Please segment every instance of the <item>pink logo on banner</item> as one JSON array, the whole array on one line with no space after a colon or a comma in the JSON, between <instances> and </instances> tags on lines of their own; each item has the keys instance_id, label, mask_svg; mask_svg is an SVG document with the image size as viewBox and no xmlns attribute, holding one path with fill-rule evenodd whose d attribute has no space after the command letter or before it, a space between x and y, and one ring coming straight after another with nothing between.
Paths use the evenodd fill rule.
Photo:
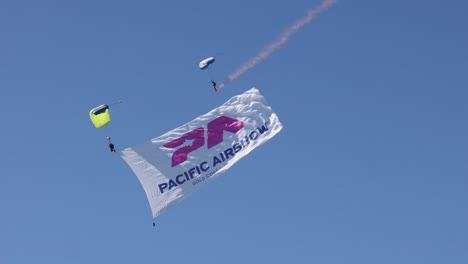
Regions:
<instances>
[{"instance_id":1,"label":"pink logo on banner","mask_svg":"<svg viewBox=\"0 0 468 264\"><path fill-rule=\"evenodd\" d=\"M202 147L205 143L204 132L204 128L201 127L189 132L178 138L168 143L164 144L164 147L171 148L175 148L183 145L187 141L192 143L182 147L178 149L173 153L172 160L172 168L188 160L188 154ZM208 130L207 134L208 142L208 149L209 149L223 142L223 132L226 131L232 133L236 133L245 126L244 122L225 116L221 116L208 123Z\"/></svg>"}]
</instances>

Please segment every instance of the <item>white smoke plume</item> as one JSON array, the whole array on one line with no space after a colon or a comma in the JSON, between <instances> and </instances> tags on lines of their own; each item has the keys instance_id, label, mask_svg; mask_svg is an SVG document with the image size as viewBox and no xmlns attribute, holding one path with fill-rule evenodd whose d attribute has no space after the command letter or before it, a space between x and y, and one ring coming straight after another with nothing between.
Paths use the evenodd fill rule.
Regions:
<instances>
[{"instance_id":1,"label":"white smoke plume","mask_svg":"<svg viewBox=\"0 0 468 264\"><path fill-rule=\"evenodd\" d=\"M286 29L278 38L276 41L268 45L254 57L249 60L239 68L232 73L228 75L227 79L217 87L218 91L224 87L228 83L236 79L250 69L254 67L272 54L276 50L286 43L290 38L296 32L311 21L316 18L317 15L329 9L333 5L338 1L336 0L324 0L319 6L313 9L307 11L307 15L298 20L291 26Z\"/></svg>"}]
</instances>

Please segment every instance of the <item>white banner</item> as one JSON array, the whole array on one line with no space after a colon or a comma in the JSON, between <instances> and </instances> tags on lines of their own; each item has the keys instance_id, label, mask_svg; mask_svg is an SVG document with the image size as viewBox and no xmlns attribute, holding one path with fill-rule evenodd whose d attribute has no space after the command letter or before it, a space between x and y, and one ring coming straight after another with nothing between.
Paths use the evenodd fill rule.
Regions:
<instances>
[{"instance_id":1,"label":"white banner","mask_svg":"<svg viewBox=\"0 0 468 264\"><path fill-rule=\"evenodd\" d=\"M155 218L168 208L179 202L205 184L223 173L243 157L278 133L283 128L277 116L256 88L253 88L240 95L235 96L219 107L197 118L190 122L167 133L142 144L127 148L120 152L120 156L125 160L136 175L144 188L151 207L153 218Z\"/></svg>"}]
</instances>

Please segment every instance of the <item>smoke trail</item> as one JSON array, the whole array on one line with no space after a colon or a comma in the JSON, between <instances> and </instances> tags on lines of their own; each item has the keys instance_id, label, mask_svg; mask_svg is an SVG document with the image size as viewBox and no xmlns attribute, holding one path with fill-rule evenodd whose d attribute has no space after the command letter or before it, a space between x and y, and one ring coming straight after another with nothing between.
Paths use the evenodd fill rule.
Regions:
<instances>
[{"instance_id":1,"label":"smoke trail","mask_svg":"<svg viewBox=\"0 0 468 264\"><path fill-rule=\"evenodd\" d=\"M272 43L267 46L258 54L252 58L234 72L228 76L227 80L220 84L217 89L218 90L222 89L226 84L236 79L247 71L252 68L272 54L276 50L286 43L292 35L315 18L319 14L329 9L333 5L338 1L336 0L324 0L319 6L313 9L307 11L307 15L304 17L298 20L291 26L284 31L275 42Z\"/></svg>"}]
</instances>

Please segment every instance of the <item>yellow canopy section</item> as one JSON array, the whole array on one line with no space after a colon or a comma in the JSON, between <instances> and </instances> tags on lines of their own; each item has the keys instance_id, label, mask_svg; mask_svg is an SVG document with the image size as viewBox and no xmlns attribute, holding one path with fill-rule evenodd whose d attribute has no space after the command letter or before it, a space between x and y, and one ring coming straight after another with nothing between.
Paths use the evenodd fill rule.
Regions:
<instances>
[{"instance_id":1,"label":"yellow canopy section","mask_svg":"<svg viewBox=\"0 0 468 264\"><path fill-rule=\"evenodd\" d=\"M109 108L109 106L104 104L90 110L89 114L91 120L96 128L100 128L108 124L111 120Z\"/></svg>"}]
</instances>

